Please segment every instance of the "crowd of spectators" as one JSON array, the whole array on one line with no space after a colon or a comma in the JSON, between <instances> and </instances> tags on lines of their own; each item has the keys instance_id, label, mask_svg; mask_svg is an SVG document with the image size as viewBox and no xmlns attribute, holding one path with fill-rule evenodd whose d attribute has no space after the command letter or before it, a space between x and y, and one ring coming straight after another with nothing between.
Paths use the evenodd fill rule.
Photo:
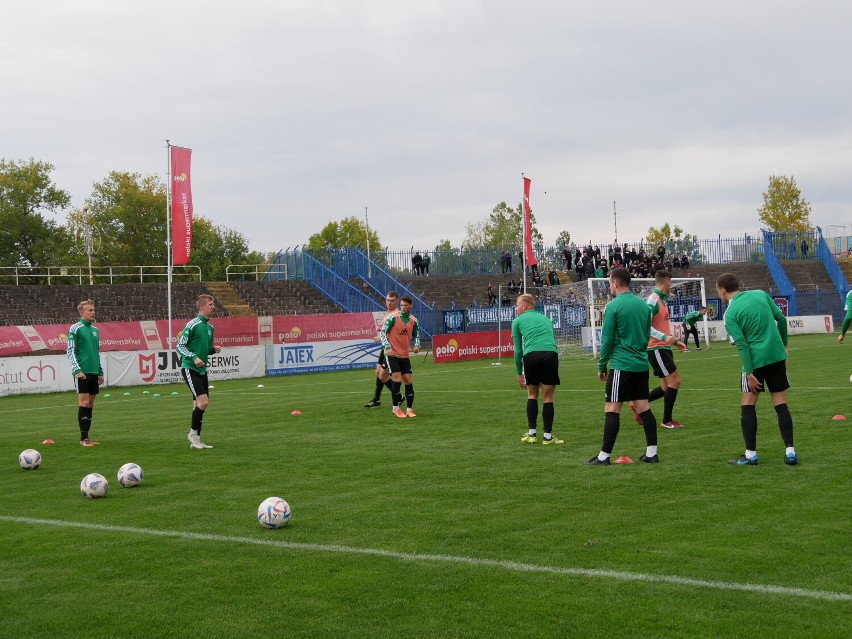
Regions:
<instances>
[{"instance_id":1,"label":"crowd of spectators","mask_svg":"<svg viewBox=\"0 0 852 639\"><path fill-rule=\"evenodd\" d=\"M641 245L637 247L626 243L622 245L614 244L606 248L606 254L603 254L599 246L588 245L582 248L576 247L566 247L562 254L563 263L576 272L579 281L592 277L607 278L611 269L620 267L627 268L633 277L652 278L657 270L689 269L689 259L687 254L667 256L666 248L660 244L655 251L647 250Z\"/></svg>"}]
</instances>

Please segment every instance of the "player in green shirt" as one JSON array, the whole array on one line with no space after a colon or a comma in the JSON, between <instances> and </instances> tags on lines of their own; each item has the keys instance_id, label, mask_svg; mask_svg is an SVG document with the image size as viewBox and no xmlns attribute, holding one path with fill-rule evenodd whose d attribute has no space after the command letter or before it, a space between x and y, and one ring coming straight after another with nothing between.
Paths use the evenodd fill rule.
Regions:
<instances>
[{"instance_id":1,"label":"player in green shirt","mask_svg":"<svg viewBox=\"0 0 852 639\"><path fill-rule=\"evenodd\" d=\"M757 425L756 403L765 386L769 388L775 409L782 438L785 444L785 464L796 465L798 460L793 441L793 421L787 403L787 390L790 386L786 370L788 333L786 319L778 306L766 292L761 290L740 291L736 275L724 272L716 280L717 291L722 301L729 304L724 316L725 327L730 340L738 350L742 363L741 386L742 395L741 408L741 426L746 448L745 453L738 459L729 462L736 465L757 465L759 461L756 449Z\"/></svg>"},{"instance_id":2,"label":"player in green shirt","mask_svg":"<svg viewBox=\"0 0 852 639\"><path fill-rule=\"evenodd\" d=\"M191 392L194 399L190 430L188 436L192 449L207 449L213 447L202 442L200 437L204 413L209 405L209 385L207 371L208 356L221 351L220 346L213 344L214 329L209 320L215 310L215 301L212 295L203 294L198 296L196 303L199 313L196 318L190 320L179 335L176 351L181 357L181 373Z\"/></svg>"},{"instance_id":3,"label":"player in green shirt","mask_svg":"<svg viewBox=\"0 0 852 639\"><path fill-rule=\"evenodd\" d=\"M601 346L598 368L599 379L606 382L605 401L605 418L603 442L600 453L584 462L589 465L610 465L610 459L620 427L620 412L624 401L632 401L642 422L647 444L646 452L640 457L640 461L648 463L658 463L657 438L657 423L649 403L649 377L647 348L650 335L668 344L677 342L676 336L662 333L651 326L652 310L648 304L630 290L631 273L625 268L617 268L612 270L609 280L610 291L614 298L606 307L601 333Z\"/></svg>"},{"instance_id":4,"label":"player in green shirt","mask_svg":"<svg viewBox=\"0 0 852 639\"><path fill-rule=\"evenodd\" d=\"M842 325L841 333L838 337L838 342L842 344L844 343L845 335L852 321L852 289L847 294L844 307L846 313Z\"/></svg>"},{"instance_id":5,"label":"player in green shirt","mask_svg":"<svg viewBox=\"0 0 852 639\"><path fill-rule=\"evenodd\" d=\"M697 350L701 350L698 332L696 325L701 318L706 315L707 309L705 306L701 306L699 310L692 311L685 316L682 321L683 337L683 343L688 344L689 335L693 336ZM687 348L682 352L688 352Z\"/></svg>"},{"instance_id":6,"label":"player in green shirt","mask_svg":"<svg viewBox=\"0 0 852 639\"><path fill-rule=\"evenodd\" d=\"M542 445L564 444L564 440L559 439L553 435L552 428L554 417L554 401L555 387L560 384L558 352L552 321L547 317L535 311L535 300L532 295L524 294L517 298L515 310L518 316L512 322L511 328L514 346L514 360L519 386L527 390L526 412L528 421L528 434L521 438L522 443L532 444L537 443L538 399L540 388L543 402L542 413L544 429Z\"/></svg>"},{"instance_id":7,"label":"player in green shirt","mask_svg":"<svg viewBox=\"0 0 852 639\"><path fill-rule=\"evenodd\" d=\"M81 319L69 328L68 337L67 355L71 363L76 389L78 393L78 424L80 432L80 445L90 447L100 443L89 439L94 403L100 387L104 382L104 372L100 361L99 348L99 329L92 324L95 318L95 305L93 300L89 299L79 303L77 307Z\"/></svg>"}]
</instances>

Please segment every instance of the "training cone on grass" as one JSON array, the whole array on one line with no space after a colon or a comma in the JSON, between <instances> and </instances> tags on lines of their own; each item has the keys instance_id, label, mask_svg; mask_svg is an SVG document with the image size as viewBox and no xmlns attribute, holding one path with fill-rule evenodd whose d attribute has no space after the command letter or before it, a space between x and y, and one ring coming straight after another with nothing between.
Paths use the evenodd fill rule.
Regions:
<instances>
[{"instance_id":1,"label":"training cone on grass","mask_svg":"<svg viewBox=\"0 0 852 639\"><path fill-rule=\"evenodd\" d=\"M258 386L257 384L257 388L264 388L264 385L263 384L259 384Z\"/></svg>"},{"instance_id":2,"label":"training cone on grass","mask_svg":"<svg viewBox=\"0 0 852 639\"><path fill-rule=\"evenodd\" d=\"M300 415L302 414L301 411L297 410L295 410L291 412L291 415Z\"/></svg>"},{"instance_id":3,"label":"training cone on grass","mask_svg":"<svg viewBox=\"0 0 852 639\"><path fill-rule=\"evenodd\" d=\"M619 456L614 462L614 463L619 464L630 464L634 463L633 461L630 457L626 456Z\"/></svg>"},{"instance_id":4,"label":"training cone on grass","mask_svg":"<svg viewBox=\"0 0 852 639\"><path fill-rule=\"evenodd\" d=\"M53 444L55 443L53 439L46 439L41 443L46 444Z\"/></svg>"},{"instance_id":5,"label":"training cone on grass","mask_svg":"<svg viewBox=\"0 0 852 639\"><path fill-rule=\"evenodd\" d=\"M844 415L840 414L836 414L832 419L832 420L837 421L844 420L846 419Z\"/></svg>"}]
</instances>

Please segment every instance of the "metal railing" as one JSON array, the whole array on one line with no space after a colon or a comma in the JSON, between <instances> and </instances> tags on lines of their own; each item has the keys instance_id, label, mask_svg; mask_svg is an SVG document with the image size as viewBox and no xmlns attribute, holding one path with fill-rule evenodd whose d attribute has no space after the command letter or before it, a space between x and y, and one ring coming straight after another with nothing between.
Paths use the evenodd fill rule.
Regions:
<instances>
[{"instance_id":1,"label":"metal railing","mask_svg":"<svg viewBox=\"0 0 852 639\"><path fill-rule=\"evenodd\" d=\"M288 280L288 274L287 264L275 262L271 264L257 264L241 265L233 264L226 267L226 281L243 281L247 279L257 281L270 279L277 280Z\"/></svg>"},{"instance_id":2,"label":"metal railing","mask_svg":"<svg viewBox=\"0 0 852 639\"><path fill-rule=\"evenodd\" d=\"M778 287L778 294L789 297L789 311L791 315L796 315L796 291L794 286L785 273L775 252L771 236L772 234L768 232L764 232L765 243L764 243L766 264L774 281Z\"/></svg>"},{"instance_id":3,"label":"metal railing","mask_svg":"<svg viewBox=\"0 0 852 639\"><path fill-rule=\"evenodd\" d=\"M50 285L87 284L91 283L95 284L110 283L146 283L167 281L168 273L166 266L118 266L92 267L91 274L87 266L50 266L48 267L0 267L0 284L45 284ZM172 281L201 281L201 267L189 265L187 266L172 266Z\"/></svg>"},{"instance_id":4,"label":"metal railing","mask_svg":"<svg viewBox=\"0 0 852 639\"><path fill-rule=\"evenodd\" d=\"M318 291L348 312L371 312L384 309L375 297L370 297L334 272L324 264L314 258L309 252L305 252L302 257L305 270L305 279Z\"/></svg>"},{"instance_id":5,"label":"metal railing","mask_svg":"<svg viewBox=\"0 0 852 639\"><path fill-rule=\"evenodd\" d=\"M821 228L817 227L818 238L816 244L816 257L821 260L838 293L843 297L850 290L850 286L834 254L829 248L823 236Z\"/></svg>"}]
</instances>

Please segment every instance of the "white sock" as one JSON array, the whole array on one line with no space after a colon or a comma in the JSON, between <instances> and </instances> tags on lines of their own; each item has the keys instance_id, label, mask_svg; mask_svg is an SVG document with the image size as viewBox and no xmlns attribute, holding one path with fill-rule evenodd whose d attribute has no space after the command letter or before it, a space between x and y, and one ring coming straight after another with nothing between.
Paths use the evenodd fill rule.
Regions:
<instances>
[{"instance_id":1,"label":"white sock","mask_svg":"<svg viewBox=\"0 0 852 639\"><path fill-rule=\"evenodd\" d=\"M611 453L607 453L603 451L601 451L598 455L598 459L601 461L605 461L611 457Z\"/></svg>"},{"instance_id":2,"label":"white sock","mask_svg":"<svg viewBox=\"0 0 852 639\"><path fill-rule=\"evenodd\" d=\"M647 446L646 451L646 456L648 457L652 457L656 455L657 455L657 446L655 445L653 446Z\"/></svg>"},{"instance_id":3,"label":"white sock","mask_svg":"<svg viewBox=\"0 0 852 639\"><path fill-rule=\"evenodd\" d=\"M755 451L745 450L745 455L747 459L752 459L757 456L757 452Z\"/></svg>"},{"instance_id":4,"label":"white sock","mask_svg":"<svg viewBox=\"0 0 852 639\"><path fill-rule=\"evenodd\" d=\"M794 447L787 447L785 451L785 454L796 454L795 451Z\"/></svg>"},{"instance_id":5,"label":"white sock","mask_svg":"<svg viewBox=\"0 0 852 639\"><path fill-rule=\"evenodd\" d=\"M529 429L528 434L529 437L536 437L537 435L537 430L535 429Z\"/></svg>"}]
</instances>

